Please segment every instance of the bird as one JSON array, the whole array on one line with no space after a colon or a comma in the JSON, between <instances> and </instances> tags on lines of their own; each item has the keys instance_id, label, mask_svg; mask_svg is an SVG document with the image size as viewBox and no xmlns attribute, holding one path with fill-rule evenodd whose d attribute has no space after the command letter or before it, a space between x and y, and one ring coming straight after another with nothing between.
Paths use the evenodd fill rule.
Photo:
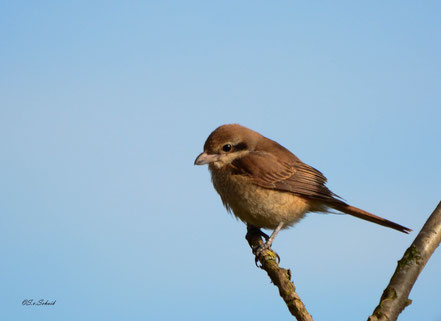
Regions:
<instances>
[{"instance_id":1,"label":"bird","mask_svg":"<svg viewBox=\"0 0 441 321\"><path fill-rule=\"evenodd\" d=\"M257 229L266 240L255 252L256 256L265 249L269 249L280 230L289 228L299 221L309 212L330 212L334 210L405 233L410 233L411 229L348 204L326 186L327 180L321 172L303 162L285 147L253 130L238 124L226 124L218 127L206 139L203 150L194 161L194 165L208 165L214 187L227 210L247 225L248 229ZM266 229L273 230L270 237L259 229Z\"/></svg>"}]
</instances>

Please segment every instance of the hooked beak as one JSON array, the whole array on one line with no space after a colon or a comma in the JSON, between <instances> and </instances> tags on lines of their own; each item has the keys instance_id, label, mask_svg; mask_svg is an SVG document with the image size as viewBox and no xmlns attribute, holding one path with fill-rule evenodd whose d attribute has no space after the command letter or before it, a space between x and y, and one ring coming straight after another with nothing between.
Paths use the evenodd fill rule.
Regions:
<instances>
[{"instance_id":1,"label":"hooked beak","mask_svg":"<svg viewBox=\"0 0 441 321\"><path fill-rule=\"evenodd\" d=\"M194 164L195 165L203 165L211 163L216 161L219 159L219 155L217 154L208 154L204 152L203 152L195 159Z\"/></svg>"}]
</instances>

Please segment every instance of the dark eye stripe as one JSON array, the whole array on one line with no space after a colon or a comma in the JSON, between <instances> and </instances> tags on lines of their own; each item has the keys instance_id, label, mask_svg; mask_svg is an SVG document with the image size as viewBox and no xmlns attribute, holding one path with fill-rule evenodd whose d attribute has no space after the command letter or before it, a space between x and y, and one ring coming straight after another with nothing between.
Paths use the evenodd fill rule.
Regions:
<instances>
[{"instance_id":1,"label":"dark eye stripe","mask_svg":"<svg viewBox=\"0 0 441 321\"><path fill-rule=\"evenodd\" d=\"M236 151L245 150L247 149L247 147L246 143L241 142L243 143L238 143L238 144L234 146L234 148Z\"/></svg>"}]
</instances>

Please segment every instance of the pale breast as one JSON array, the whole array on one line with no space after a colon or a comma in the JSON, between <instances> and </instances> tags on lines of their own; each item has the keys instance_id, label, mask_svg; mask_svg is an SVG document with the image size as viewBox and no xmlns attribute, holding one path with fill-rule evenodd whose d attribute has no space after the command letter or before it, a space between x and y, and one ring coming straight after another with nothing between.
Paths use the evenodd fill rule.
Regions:
<instances>
[{"instance_id":1,"label":"pale breast","mask_svg":"<svg viewBox=\"0 0 441 321\"><path fill-rule=\"evenodd\" d=\"M233 175L223 170L211 170L212 178L214 187L219 194L226 208L232 211L235 216L246 223L259 227L271 229L275 229L281 221L285 223L286 227L291 226L302 218L310 209L308 201L305 199L288 192L277 191L261 187L251 183L247 178L239 175Z\"/></svg>"}]
</instances>

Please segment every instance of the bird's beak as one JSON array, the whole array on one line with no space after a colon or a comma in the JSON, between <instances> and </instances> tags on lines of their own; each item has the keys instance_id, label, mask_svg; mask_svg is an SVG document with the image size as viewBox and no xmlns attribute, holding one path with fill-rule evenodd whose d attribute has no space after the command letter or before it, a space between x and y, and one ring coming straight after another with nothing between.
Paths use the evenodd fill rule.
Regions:
<instances>
[{"instance_id":1,"label":"bird's beak","mask_svg":"<svg viewBox=\"0 0 441 321\"><path fill-rule=\"evenodd\" d=\"M204 152L203 152L195 159L194 164L195 165L203 165L211 163L216 161L219 159L219 155L217 154L208 154Z\"/></svg>"}]
</instances>

